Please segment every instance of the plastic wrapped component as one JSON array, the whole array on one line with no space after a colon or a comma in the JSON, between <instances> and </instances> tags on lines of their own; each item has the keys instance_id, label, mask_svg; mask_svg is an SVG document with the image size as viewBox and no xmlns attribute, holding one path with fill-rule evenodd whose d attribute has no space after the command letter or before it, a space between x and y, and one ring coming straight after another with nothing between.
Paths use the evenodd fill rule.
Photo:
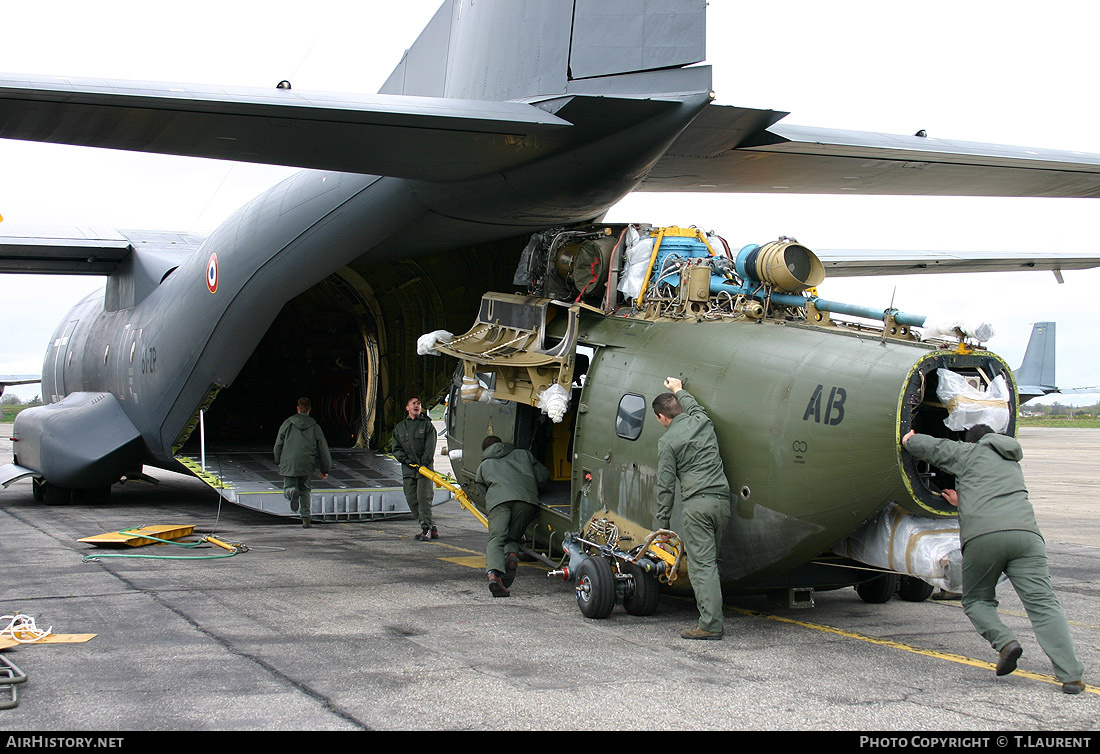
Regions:
<instances>
[{"instance_id":1,"label":"plastic wrapped component","mask_svg":"<svg viewBox=\"0 0 1100 754\"><path fill-rule=\"evenodd\" d=\"M423 335L418 338L417 345L417 354L422 356L427 355L433 355L438 356L439 352L435 350L436 343L449 343L454 337L452 333L445 330L438 330Z\"/></svg>"},{"instance_id":2,"label":"plastic wrapped component","mask_svg":"<svg viewBox=\"0 0 1100 754\"><path fill-rule=\"evenodd\" d=\"M539 394L536 400L536 405L556 423L560 423L564 417L568 408L570 400L570 393L559 384L555 383Z\"/></svg>"},{"instance_id":3,"label":"plastic wrapped component","mask_svg":"<svg viewBox=\"0 0 1100 754\"><path fill-rule=\"evenodd\" d=\"M465 402L477 402L488 403L493 397L494 391L485 387L478 378L474 377L464 376L460 390L460 397Z\"/></svg>"},{"instance_id":4,"label":"plastic wrapped component","mask_svg":"<svg viewBox=\"0 0 1100 754\"><path fill-rule=\"evenodd\" d=\"M986 390L973 387L964 376L947 369L941 368L937 370L938 383L937 395L948 411L948 417L943 421L950 430L963 431L978 424L986 424L996 432L1002 433L1007 429L1009 422L1009 391L1003 374L999 375L991 382Z\"/></svg>"},{"instance_id":5,"label":"plastic wrapped component","mask_svg":"<svg viewBox=\"0 0 1100 754\"><path fill-rule=\"evenodd\" d=\"M542 234L533 234L529 240L522 253L513 278L513 284L524 288L530 285L537 275L539 245L543 243Z\"/></svg>"},{"instance_id":6,"label":"plastic wrapped component","mask_svg":"<svg viewBox=\"0 0 1100 754\"><path fill-rule=\"evenodd\" d=\"M653 250L655 238L651 237L642 238L632 226L628 231L626 239L625 265L619 280L618 291L628 298L635 299L641 294L641 289Z\"/></svg>"},{"instance_id":7,"label":"plastic wrapped component","mask_svg":"<svg viewBox=\"0 0 1100 754\"><path fill-rule=\"evenodd\" d=\"M832 549L835 553L873 566L914 576L947 591L962 592L962 553L957 519L933 519L911 515L895 503L890 503L857 532L834 545Z\"/></svg>"},{"instance_id":8,"label":"plastic wrapped component","mask_svg":"<svg viewBox=\"0 0 1100 754\"><path fill-rule=\"evenodd\" d=\"M934 321L930 320L925 323L925 331L928 336L952 339L958 338L960 334L982 343L989 341L995 333L993 326L989 323L977 321L949 320L942 320Z\"/></svg>"}]
</instances>

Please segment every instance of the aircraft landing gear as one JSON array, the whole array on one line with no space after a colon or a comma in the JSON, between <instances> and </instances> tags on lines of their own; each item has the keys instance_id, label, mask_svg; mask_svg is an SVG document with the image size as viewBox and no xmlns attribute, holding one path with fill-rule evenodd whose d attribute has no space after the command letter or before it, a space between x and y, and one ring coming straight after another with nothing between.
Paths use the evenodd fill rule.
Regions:
<instances>
[{"instance_id":1,"label":"aircraft landing gear","mask_svg":"<svg viewBox=\"0 0 1100 754\"><path fill-rule=\"evenodd\" d=\"M617 527L605 519L591 521L583 538L577 531L567 534L562 548L569 557L569 566L549 572L548 577L558 576L567 581L574 581L578 606L585 618L602 619L609 616L618 601L629 614L639 616L651 615L656 611L660 596L660 582L671 583L676 579L682 547L678 536L673 532L664 530L650 533L642 544L629 551L619 550Z\"/></svg>"},{"instance_id":2,"label":"aircraft landing gear","mask_svg":"<svg viewBox=\"0 0 1100 754\"><path fill-rule=\"evenodd\" d=\"M934 591L934 587L920 578L903 574L888 573L854 586L857 593L863 601L872 604L881 604L887 602L896 594L904 601L919 602L928 599Z\"/></svg>"},{"instance_id":3,"label":"aircraft landing gear","mask_svg":"<svg viewBox=\"0 0 1100 754\"><path fill-rule=\"evenodd\" d=\"M32 481L32 497L37 502L44 502L48 505L64 505L74 501L95 504L105 504L109 502L111 493L110 485L81 490L75 490L59 486L35 477Z\"/></svg>"},{"instance_id":4,"label":"aircraft landing gear","mask_svg":"<svg viewBox=\"0 0 1100 754\"><path fill-rule=\"evenodd\" d=\"M659 580L646 574L644 570L635 563L625 562L622 569L633 576L634 586L633 593L623 597L623 607L629 614L637 616L645 616L652 615L656 610L660 596Z\"/></svg>"},{"instance_id":5,"label":"aircraft landing gear","mask_svg":"<svg viewBox=\"0 0 1100 754\"><path fill-rule=\"evenodd\" d=\"M72 493L70 489L57 486L46 481L42 486L41 499L48 505L63 505L67 504L71 501ZM38 498L36 493L36 500Z\"/></svg>"},{"instance_id":6,"label":"aircraft landing gear","mask_svg":"<svg viewBox=\"0 0 1100 754\"><path fill-rule=\"evenodd\" d=\"M576 596L579 609L586 618L601 619L608 617L613 610L616 600L615 576L610 565L603 557L588 557L578 566L576 576Z\"/></svg>"},{"instance_id":7,"label":"aircraft landing gear","mask_svg":"<svg viewBox=\"0 0 1100 754\"><path fill-rule=\"evenodd\" d=\"M898 590L899 575L894 573L887 573L880 576L856 585L855 589L860 598L866 603L875 604L882 604L888 602Z\"/></svg>"},{"instance_id":8,"label":"aircraft landing gear","mask_svg":"<svg viewBox=\"0 0 1100 754\"><path fill-rule=\"evenodd\" d=\"M73 499L82 503L101 505L109 503L111 494L111 485L81 490L74 490L72 493Z\"/></svg>"},{"instance_id":9,"label":"aircraft landing gear","mask_svg":"<svg viewBox=\"0 0 1100 754\"><path fill-rule=\"evenodd\" d=\"M898 591L898 595L902 600L916 602L925 601L933 594L935 587L922 579L913 576L901 575Z\"/></svg>"}]
</instances>

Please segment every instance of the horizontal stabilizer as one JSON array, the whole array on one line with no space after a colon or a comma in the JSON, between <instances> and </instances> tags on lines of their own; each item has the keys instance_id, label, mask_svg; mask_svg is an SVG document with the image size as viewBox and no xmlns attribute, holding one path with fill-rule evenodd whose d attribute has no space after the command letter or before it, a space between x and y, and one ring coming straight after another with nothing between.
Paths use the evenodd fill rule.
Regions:
<instances>
[{"instance_id":1,"label":"horizontal stabilizer","mask_svg":"<svg viewBox=\"0 0 1100 754\"><path fill-rule=\"evenodd\" d=\"M830 277L846 277L915 274L1053 270L1070 270L1087 269L1100 266L1100 256L1068 253L1041 254L1028 252L980 251L880 250L813 249Z\"/></svg>"},{"instance_id":2,"label":"horizontal stabilizer","mask_svg":"<svg viewBox=\"0 0 1100 754\"><path fill-rule=\"evenodd\" d=\"M0 229L0 273L90 275L109 275L117 270L127 256L134 250L168 252L180 255L189 254L201 245L203 238L195 234L178 232L115 230L102 228L41 226L14 226L2 225Z\"/></svg>"},{"instance_id":3,"label":"horizontal stabilizer","mask_svg":"<svg viewBox=\"0 0 1100 754\"><path fill-rule=\"evenodd\" d=\"M409 178L448 181L478 176L527 161L538 153L528 147L532 136L568 126L568 122L535 106L517 102L499 102L383 94L304 93L288 89L231 88L214 86L12 75L0 76L0 138L16 139Z\"/></svg>"},{"instance_id":4,"label":"horizontal stabilizer","mask_svg":"<svg viewBox=\"0 0 1100 754\"><path fill-rule=\"evenodd\" d=\"M640 186L643 191L839 194L1051 197L1100 197L1100 155L949 140L916 136L905 136L764 123L749 136L744 131L744 109L713 105L678 138Z\"/></svg>"},{"instance_id":5,"label":"horizontal stabilizer","mask_svg":"<svg viewBox=\"0 0 1100 754\"><path fill-rule=\"evenodd\" d=\"M0 376L0 391L2 391L2 387L23 385L28 384L37 384L41 382L40 377L30 377Z\"/></svg>"}]
</instances>

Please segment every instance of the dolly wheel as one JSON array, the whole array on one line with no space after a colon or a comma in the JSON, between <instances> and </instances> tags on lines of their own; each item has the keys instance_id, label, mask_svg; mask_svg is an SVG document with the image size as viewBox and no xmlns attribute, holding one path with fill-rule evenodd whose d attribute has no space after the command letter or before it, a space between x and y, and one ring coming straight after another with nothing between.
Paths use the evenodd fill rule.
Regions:
<instances>
[{"instance_id":1,"label":"dolly wheel","mask_svg":"<svg viewBox=\"0 0 1100 754\"><path fill-rule=\"evenodd\" d=\"M624 598L623 604L624 608L630 615L645 616L651 615L656 611L660 596L660 590L658 581L645 573L643 569L635 563L626 562L622 565L624 570L633 577L634 590L631 596Z\"/></svg>"},{"instance_id":2,"label":"dolly wheel","mask_svg":"<svg viewBox=\"0 0 1100 754\"><path fill-rule=\"evenodd\" d=\"M586 559L577 567L576 582L576 590L578 606L585 617L596 619L606 618L612 612L615 602L615 579L610 565L603 557L593 556Z\"/></svg>"}]
</instances>

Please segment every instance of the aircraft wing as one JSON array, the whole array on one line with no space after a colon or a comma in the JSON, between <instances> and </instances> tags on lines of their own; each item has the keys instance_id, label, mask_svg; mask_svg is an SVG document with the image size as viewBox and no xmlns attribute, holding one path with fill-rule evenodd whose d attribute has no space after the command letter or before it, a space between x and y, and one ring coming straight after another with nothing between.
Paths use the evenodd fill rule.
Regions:
<instances>
[{"instance_id":1,"label":"aircraft wing","mask_svg":"<svg viewBox=\"0 0 1100 754\"><path fill-rule=\"evenodd\" d=\"M834 249L813 249L830 277L846 277L913 274L1052 270L1057 273L1066 270L1085 269L1100 266L1100 256L1068 253L1056 254L992 251L864 250Z\"/></svg>"},{"instance_id":2,"label":"aircraft wing","mask_svg":"<svg viewBox=\"0 0 1100 754\"><path fill-rule=\"evenodd\" d=\"M0 397L4 394L5 389L8 387L40 383L42 379L35 377L35 378L19 376L0 375Z\"/></svg>"},{"instance_id":3,"label":"aircraft wing","mask_svg":"<svg viewBox=\"0 0 1100 754\"><path fill-rule=\"evenodd\" d=\"M756 129L746 129L744 108L711 105L687 128L654 167L638 190L644 191L839 194L1065 197L1100 197L1100 155L939 139L786 125L776 122L787 114L774 112L775 120Z\"/></svg>"},{"instance_id":4,"label":"aircraft wing","mask_svg":"<svg viewBox=\"0 0 1100 754\"><path fill-rule=\"evenodd\" d=\"M234 88L198 85L12 75L0 75L0 138L17 139L410 178L449 181L486 174L527 161L541 153L531 145L533 135L571 125L568 121L529 104L384 94L302 93L287 89Z\"/></svg>"},{"instance_id":5,"label":"aircraft wing","mask_svg":"<svg viewBox=\"0 0 1100 754\"><path fill-rule=\"evenodd\" d=\"M179 256L191 253L201 245L203 238L195 234L178 232L116 230L87 227L28 226L0 226L0 273L109 275L119 267L130 253L136 250Z\"/></svg>"}]
</instances>

